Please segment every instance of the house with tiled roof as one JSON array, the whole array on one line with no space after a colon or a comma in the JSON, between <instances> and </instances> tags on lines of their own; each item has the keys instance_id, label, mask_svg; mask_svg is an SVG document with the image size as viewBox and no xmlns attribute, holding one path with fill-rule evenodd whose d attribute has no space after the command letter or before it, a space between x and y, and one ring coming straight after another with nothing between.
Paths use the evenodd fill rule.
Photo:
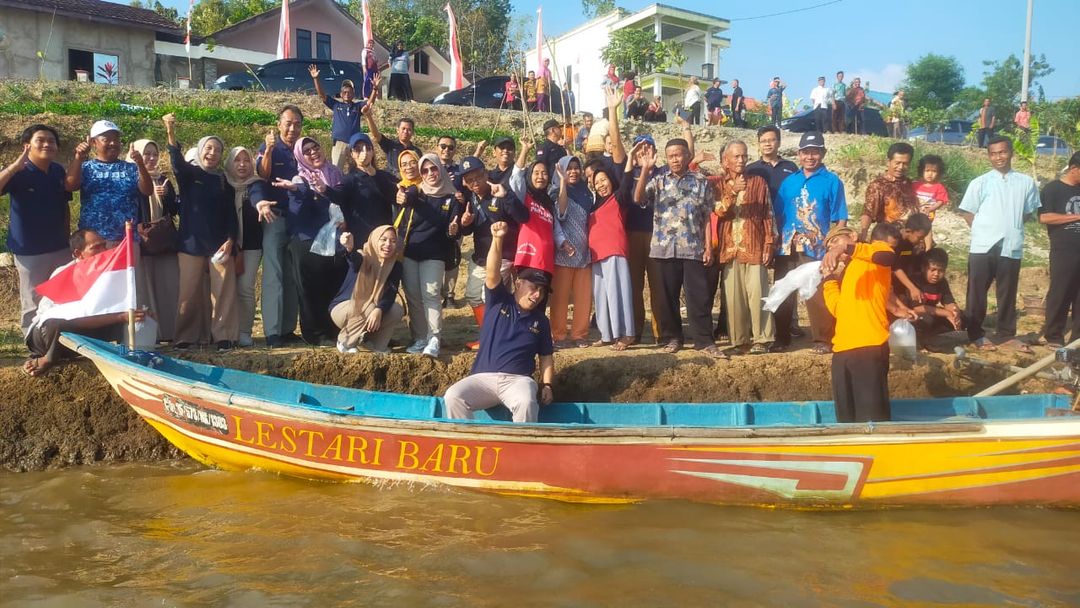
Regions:
<instances>
[{"instance_id":1,"label":"house with tiled roof","mask_svg":"<svg viewBox=\"0 0 1080 608\"><path fill-rule=\"evenodd\" d=\"M0 0L0 78L43 78L49 80L82 79L99 83L151 86L157 82L155 44L157 40L182 40L183 32L177 25L154 11L100 0Z\"/></svg>"}]
</instances>

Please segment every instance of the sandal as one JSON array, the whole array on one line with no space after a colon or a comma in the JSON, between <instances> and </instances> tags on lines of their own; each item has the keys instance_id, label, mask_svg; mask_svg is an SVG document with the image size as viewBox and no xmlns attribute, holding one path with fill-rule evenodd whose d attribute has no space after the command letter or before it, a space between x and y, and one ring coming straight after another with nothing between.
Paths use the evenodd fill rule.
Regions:
<instances>
[{"instance_id":1,"label":"sandal","mask_svg":"<svg viewBox=\"0 0 1080 608\"><path fill-rule=\"evenodd\" d=\"M613 343L602 341L604 340L600 339L591 344L591 346L596 347L601 347L609 345Z\"/></svg>"},{"instance_id":2,"label":"sandal","mask_svg":"<svg viewBox=\"0 0 1080 608\"><path fill-rule=\"evenodd\" d=\"M996 351L997 347L987 337L983 337L978 339L971 342L971 346L976 349L989 352L990 351Z\"/></svg>"},{"instance_id":3,"label":"sandal","mask_svg":"<svg viewBox=\"0 0 1080 608\"><path fill-rule=\"evenodd\" d=\"M1028 354L1033 354L1033 350L1024 342L1017 338L1013 338L1002 345L1003 346L1021 353Z\"/></svg>"},{"instance_id":4,"label":"sandal","mask_svg":"<svg viewBox=\"0 0 1080 608\"><path fill-rule=\"evenodd\" d=\"M591 344L588 340L581 339L583 340L577 340L575 344L576 348L588 348L592 345Z\"/></svg>"},{"instance_id":5,"label":"sandal","mask_svg":"<svg viewBox=\"0 0 1080 608\"><path fill-rule=\"evenodd\" d=\"M825 343L818 342L813 345L812 350L813 354L826 355L832 353L832 349Z\"/></svg>"},{"instance_id":6,"label":"sandal","mask_svg":"<svg viewBox=\"0 0 1080 608\"><path fill-rule=\"evenodd\" d=\"M729 355L716 345L711 345L701 349L701 352L713 358L718 359L726 360L730 359Z\"/></svg>"},{"instance_id":7,"label":"sandal","mask_svg":"<svg viewBox=\"0 0 1080 608\"><path fill-rule=\"evenodd\" d=\"M611 351L621 352L627 350L631 343L622 339L615 341L610 347Z\"/></svg>"},{"instance_id":8,"label":"sandal","mask_svg":"<svg viewBox=\"0 0 1080 608\"><path fill-rule=\"evenodd\" d=\"M27 359L19 369L25 375L31 377L39 377L44 376L48 372L52 365L45 357L32 357Z\"/></svg>"},{"instance_id":9,"label":"sandal","mask_svg":"<svg viewBox=\"0 0 1080 608\"><path fill-rule=\"evenodd\" d=\"M759 343L755 343L748 351L750 355L757 355L769 353L769 349L767 345Z\"/></svg>"},{"instance_id":10,"label":"sandal","mask_svg":"<svg viewBox=\"0 0 1080 608\"><path fill-rule=\"evenodd\" d=\"M681 348L681 344L675 340L670 341L661 348L661 351L665 353L672 354L677 353Z\"/></svg>"}]
</instances>

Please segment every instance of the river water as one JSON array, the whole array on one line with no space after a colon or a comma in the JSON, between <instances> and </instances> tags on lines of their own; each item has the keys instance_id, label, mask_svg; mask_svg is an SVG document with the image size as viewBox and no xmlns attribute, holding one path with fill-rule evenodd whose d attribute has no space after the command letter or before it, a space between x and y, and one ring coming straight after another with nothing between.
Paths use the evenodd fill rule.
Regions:
<instances>
[{"instance_id":1,"label":"river water","mask_svg":"<svg viewBox=\"0 0 1080 608\"><path fill-rule=\"evenodd\" d=\"M1033 509L901 510L860 512L816 512L719 507L679 502L658 502L616 507L576 506L534 499L503 498L447 489L311 483L264 474L211 471L187 462L180 464L101 466L40 473L0 474L0 603L6 606L500 606L696 606L734 605L881 606L939 603L969 605L1080 606L1080 512Z\"/></svg>"}]
</instances>

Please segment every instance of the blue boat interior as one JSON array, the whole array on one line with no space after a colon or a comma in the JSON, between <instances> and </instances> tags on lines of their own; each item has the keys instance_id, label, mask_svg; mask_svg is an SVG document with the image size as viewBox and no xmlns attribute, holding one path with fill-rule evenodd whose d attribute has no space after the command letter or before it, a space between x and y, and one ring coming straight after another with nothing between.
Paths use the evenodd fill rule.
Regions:
<instances>
[{"instance_id":1,"label":"blue boat interior","mask_svg":"<svg viewBox=\"0 0 1080 608\"><path fill-rule=\"evenodd\" d=\"M398 419L427 420L443 418L443 403L440 397L410 395L313 384L218 367L147 353L140 353L142 361L123 355L121 347L82 336L64 334L72 341L83 344L121 365L144 367L183 382L277 404L344 415L371 416ZM837 423L832 401L792 401L779 402L675 403L591 403L563 402L541 407L539 422L554 425L591 425L607 427L674 426L712 427L771 427L827 425ZM893 422L928 422L1010 420L1045 418L1049 409L1069 409L1069 399L1063 395L1040 394L1034 395L976 397L965 396L893 400L891 406ZM476 413L475 423L498 423L511 421L506 407L498 406Z\"/></svg>"}]
</instances>

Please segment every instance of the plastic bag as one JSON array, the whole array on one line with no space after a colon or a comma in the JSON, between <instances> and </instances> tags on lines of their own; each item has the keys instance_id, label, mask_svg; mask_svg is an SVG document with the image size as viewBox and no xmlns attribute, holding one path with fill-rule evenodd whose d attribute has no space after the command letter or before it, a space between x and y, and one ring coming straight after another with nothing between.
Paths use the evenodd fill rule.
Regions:
<instances>
[{"instance_id":1,"label":"plastic bag","mask_svg":"<svg viewBox=\"0 0 1080 608\"><path fill-rule=\"evenodd\" d=\"M775 313L778 307L794 292L798 291L800 299L805 301L814 295L821 283L822 277L820 272L821 262L815 261L800 265L772 285L768 295L763 298L763 309Z\"/></svg>"},{"instance_id":2,"label":"plastic bag","mask_svg":"<svg viewBox=\"0 0 1080 608\"><path fill-rule=\"evenodd\" d=\"M321 227L312 244L310 250L314 254L326 257L331 257L335 255L337 244L337 227L339 223L344 222L344 216L339 206L335 204L329 204L329 221Z\"/></svg>"},{"instance_id":3,"label":"plastic bag","mask_svg":"<svg viewBox=\"0 0 1080 608\"><path fill-rule=\"evenodd\" d=\"M889 343L890 351L898 356L912 360L916 358L917 351L915 327L906 319L897 319L890 325Z\"/></svg>"}]
</instances>

